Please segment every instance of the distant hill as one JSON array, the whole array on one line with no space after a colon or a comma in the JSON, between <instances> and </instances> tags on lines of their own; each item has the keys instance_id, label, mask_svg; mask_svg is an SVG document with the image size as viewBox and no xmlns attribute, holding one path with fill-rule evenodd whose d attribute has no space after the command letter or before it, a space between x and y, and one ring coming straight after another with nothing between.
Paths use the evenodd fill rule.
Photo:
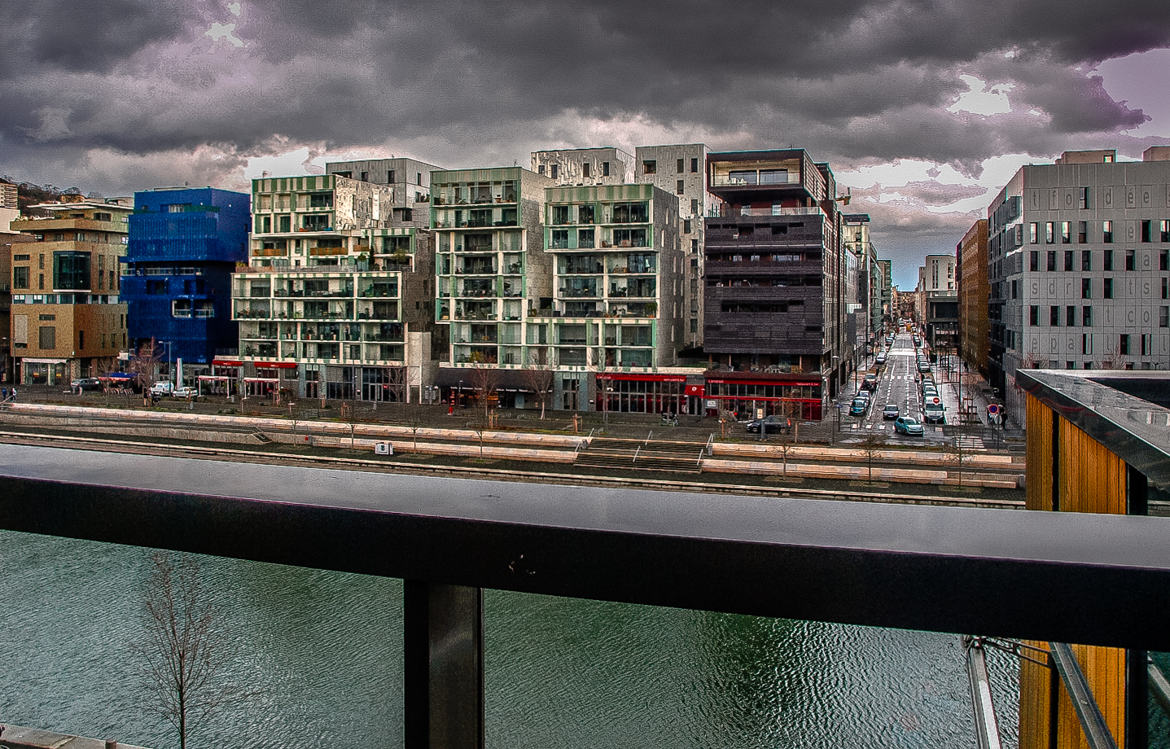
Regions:
<instances>
[{"instance_id":1,"label":"distant hill","mask_svg":"<svg viewBox=\"0 0 1170 749\"><path fill-rule=\"evenodd\" d=\"M20 181L4 175L0 180L8 183L17 184L18 188L18 206L22 215L42 215L46 212L38 210L30 210L29 206L41 203L58 201L61 195L82 195L81 190L77 186L63 189L50 185L39 185L32 183ZM92 197L97 197L95 193Z\"/></svg>"}]
</instances>

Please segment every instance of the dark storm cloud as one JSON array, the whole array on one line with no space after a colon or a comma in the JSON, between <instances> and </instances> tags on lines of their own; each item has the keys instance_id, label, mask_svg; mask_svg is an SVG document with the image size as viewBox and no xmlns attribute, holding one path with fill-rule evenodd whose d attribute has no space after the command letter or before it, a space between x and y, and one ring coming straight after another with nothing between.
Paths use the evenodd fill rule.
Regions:
<instances>
[{"instance_id":1,"label":"dark storm cloud","mask_svg":"<svg viewBox=\"0 0 1170 749\"><path fill-rule=\"evenodd\" d=\"M208 173L207 149L220 152L224 169L236 169L246 158L304 146L328 150L397 143L433 149L416 155L451 164L527 161L527 151L557 142L587 146L591 124L642 122L669 132L696 133L714 148L803 146L838 169L906 157L953 165L967 175L978 175L985 158L1002 153L1052 154L1091 138L1096 145L1146 121L1141 108L1117 101L1087 71L1096 61L1170 44L1170 3L1136 0L1112 4L1107 13L1090 3L924 1L804 3L627 2L550 3L533 0L463 3L346 1L241 2L237 16L231 2L107 2L82 4L29 4L0 30L0 172L63 183L132 175L112 165L120 157L152 173L162 162L201 178ZM991 85L1009 85L1013 113L984 116L945 109L967 88L958 75L971 74ZM93 185L106 192L133 189L133 183ZM71 179L48 170L71 167L84 171Z\"/></svg>"}]
</instances>

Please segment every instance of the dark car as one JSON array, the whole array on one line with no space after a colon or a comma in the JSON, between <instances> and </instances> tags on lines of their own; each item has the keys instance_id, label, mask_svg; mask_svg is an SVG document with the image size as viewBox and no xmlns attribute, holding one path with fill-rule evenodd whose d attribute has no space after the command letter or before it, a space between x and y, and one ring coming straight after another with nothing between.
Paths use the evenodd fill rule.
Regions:
<instances>
[{"instance_id":1,"label":"dark car","mask_svg":"<svg viewBox=\"0 0 1170 749\"><path fill-rule=\"evenodd\" d=\"M895 404L887 404L883 410L883 419L888 420L895 419L899 416L900 412L899 406Z\"/></svg>"},{"instance_id":2,"label":"dark car","mask_svg":"<svg viewBox=\"0 0 1170 749\"><path fill-rule=\"evenodd\" d=\"M877 386L877 375L873 373L866 373L860 387L865 390L874 390Z\"/></svg>"},{"instance_id":3,"label":"dark car","mask_svg":"<svg viewBox=\"0 0 1170 749\"><path fill-rule=\"evenodd\" d=\"M100 379L91 377L85 377L71 381L70 385L73 390L77 392L88 391L101 391L103 387Z\"/></svg>"},{"instance_id":4,"label":"dark car","mask_svg":"<svg viewBox=\"0 0 1170 749\"><path fill-rule=\"evenodd\" d=\"M850 409L850 415L864 415L869 405L869 400L866 398L855 398L852 402Z\"/></svg>"},{"instance_id":5,"label":"dark car","mask_svg":"<svg viewBox=\"0 0 1170 749\"><path fill-rule=\"evenodd\" d=\"M770 433L782 433L791 431L791 420L787 417L779 415L768 415L761 419L757 419L747 422L745 428L748 433L760 433L762 429L765 434Z\"/></svg>"}]
</instances>

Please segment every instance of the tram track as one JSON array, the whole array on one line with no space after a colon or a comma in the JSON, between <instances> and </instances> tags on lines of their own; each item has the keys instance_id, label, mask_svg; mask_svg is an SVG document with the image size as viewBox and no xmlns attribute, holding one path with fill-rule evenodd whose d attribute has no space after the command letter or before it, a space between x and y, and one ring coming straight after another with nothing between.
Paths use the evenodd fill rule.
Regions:
<instances>
[{"instance_id":1,"label":"tram track","mask_svg":"<svg viewBox=\"0 0 1170 749\"><path fill-rule=\"evenodd\" d=\"M805 487L704 481L699 476L682 480L626 476L594 475L586 473L526 469L522 464L503 469L486 466L463 466L444 463L422 463L399 457L355 458L332 455L308 455L224 446L179 444L155 441L149 442L130 439L72 435L63 433L50 434L0 430L0 443L56 447L145 455L259 463L420 475L434 475L508 481L591 486L615 486L662 491L680 491L774 497L1007 509L1023 509L1023 501L980 496L957 496L938 494L829 489Z\"/></svg>"}]
</instances>

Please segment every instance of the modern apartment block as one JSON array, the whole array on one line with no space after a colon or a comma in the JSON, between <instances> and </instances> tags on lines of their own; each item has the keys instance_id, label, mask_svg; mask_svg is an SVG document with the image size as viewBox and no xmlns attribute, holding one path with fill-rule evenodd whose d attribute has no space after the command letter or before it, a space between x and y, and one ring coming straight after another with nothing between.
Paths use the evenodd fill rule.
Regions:
<instances>
[{"instance_id":1,"label":"modern apartment block","mask_svg":"<svg viewBox=\"0 0 1170 749\"><path fill-rule=\"evenodd\" d=\"M524 406L526 386L521 370L527 362L525 349L530 319L543 309L551 309L553 293L552 256L545 253L542 220L546 187L554 186L551 179L517 166L482 169L440 170L431 173L431 225L436 239L436 322L445 329L449 347L442 353L437 381L447 397L473 390L471 371L491 364L494 369L518 371L501 373L500 386L505 394L502 406Z\"/></svg>"},{"instance_id":2,"label":"modern apartment block","mask_svg":"<svg viewBox=\"0 0 1170 749\"><path fill-rule=\"evenodd\" d=\"M245 398L282 392L304 398L340 398L376 401L405 401L420 393L430 366L430 321L433 316L433 250L429 233L413 223L396 222L394 192L390 187L328 174L314 176L258 179L253 181L253 233L250 243L250 265L233 276L233 317L240 325L238 356L218 358L207 386L229 390L241 382Z\"/></svg>"},{"instance_id":3,"label":"modern apartment block","mask_svg":"<svg viewBox=\"0 0 1170 749\"><path fill-rule=\"evenodd\" d=\"M718 214L707 218L705 229L705 280L704 348L710 360L705 397L723 409L753 413L787 413L805 418L821 419L827 399L834 398L847 370L844 315L844 265L841 241L842 219L835 202L836 182L827 164L815 164L804 149L709 153L706 168L707 189L723 202Z\"/></svg>"},{"instance_id":4,"label":"modern apartment block","mask_svg":"<svg viewBox=\"0 0 1170 749\"><path fill-rule=\"evenodd\" d=\"M603 411L657 413L701 413L700 402L687 403L685 371L675 368L682 332L681 285L683 258L678 236L678 199L649 184L616 185L549 188L545 190L545 249L554 257L551 307L537 310L528 327L529 363L547 365L555 371L553 401L559 408L583 408L586 398Z\"/></svg>"},{"instance_id":5,"label":"modern apartment block","mask_svg":"<svg viewBox=\"0 0 1170 749\"><path fill-rule=\"evenodd\" d=\"M875 308L874 329L879 331L884 330L889 330L894 321L894 308L892 294L893 289L892 278L892 261L888 259L880 259L876 262L878 266L877 275L880 279L880 290L878 303Z\"/></svg>"},{"instance_id":6,"label":"modern apartment block","mask_svg":"<svg viewBox=\"0 0 1170 749\"><path fill-rule=\"evenodd\" d=\"M208 374L217 350L236 348L239 330L231 315L231 275L237 263L247 263L250 219L250 195L207 187L194 189L168 188L136 192L134 199L134 212L129 218L129 242L123 266L121 296L127 307L128 347L133 352L152 339L161 344L166 362L183 363L183 377Z\"/></svg>"},{"instance_id":7,"label":"modern apartment block","mask_svg":"<svg viewBox=\"0 0 1170 749\"><path fill-rule=\"evenodd\" d=\"M847 282L846 295L847 305L855 305L859 313L854 321L847 318L847 325L854 325L855 331L846 338L854 343L853 361L863 361L865 355L872 352L879 336L883 330L883 301L888 302L884 289L887 281L870 236L870 218L868 214L844 214L842 240L847 265L855 262L857 279L853 289Z\"/></svg>"},{"instance_id":8,"label":"modern apartment block","mask_svg":"<svg viewBox=\"0 0 1170 749\"><path fill-rule=\"evenodd\" d=\"M18 187L16 184L2 180L0 180L0 208L7 209L19 210L18 199ZM6 231L8 226L0 227L0 231Z\"/></svg>"},{"instance_id":9,"label":"modern apartment block","mask_svg":"<svg viewBox=\"0 0 1170 749\"><path fill-rule=\"evenodd\" d=\"M126 346L126 306L120 299L119 261L126 252L127 217L132 211L131 206L114 199L105 201L79 200L32 206L51 215L41 218L23 218L12 222L12 229L30 235L37 241L14 248L11 274L12 298L10 335L18 382L29 384L67 384L71 378L100 375L113 367L117 356Z\"/></svg>"},{"instance_id":10,"label":"modern apartment block","mask_svg":"<svg viewBox=\"0 0 1170 749\"><path fill-rule=\"evenodd\" d=\"M919 267L919 282L916 291L919 298L917 309L926 342L940 353L953 353L958 349L959 319L956 256L943 254L926 255L924 265Z\"/></svg>"},{"instance_id":11,"label":"modern apartment block","mask_svg":"<svg viewBox=\"0 0 1170 749\"><path fill-rule=\"evenodd\" d=\"M956 248L956 275L958 279L959 307L960 355L969 366L987 377L989 352L988 301L989 295L987 255L988 249L988 223L986 219L978 219L968 230Z\"/></svg>"},{"instance_id":12,"label":"modern apartment block","mask_svg":"<svg viewBox=\"0 0 1170 749\"><path fill-rule=\"evenodd\" d=\"M989 326L991 383L1005 394L1009 414L1020 412L1020 394L1010 384L1017 368L1037 367L1071 369L1156 369L1170 365L1170 148L1148 148L1140 162L1118 162L1115 151L1066 152L1055 164L1023 166L988 207Z\"/></svg>"},{"instance_id":13,"label":"modern apartment block","mask_svg":"<svg viewBox=\"0 0 1170 749\"><path fill-rule=\"evenodd\" d=\"M552 180L557 184L579 186L605 184L609 185L634 183L634 157L622 149L611 147L594 147L590 148L544 150L531 152L531 170Z\"/></svg>"},{"instance_id":14,"label":"modern apartment block","mask_svg":"<svg viewBox=\"0 0 1170 749\"><path fill-rule=\"evenodd\" d=\"M12 383L15 375L13 365L11 340L12 264L13 253L20 253L20 247L25 243L35 241L33 237L25 234L0 232L0 383Z\"/></svg>"},{"instance_id":15,"label":"modern apartment block","mask_svg":"<svg viewBox=\"0 0 1170 749\"><path fill-rule=\"evenodd\" d=\"M685 255L685 275L682 286L684 318L682 348L695 350L703 345L703 313L704 295L702 283L703 272L704 222L712 203L712 198L707 189L705 169L708 153L708 147L702 143L640 146L635 149L635 182L649 184L676 196L679 202L679 226L680 244Z\"/></svg>"}]
</instances>

